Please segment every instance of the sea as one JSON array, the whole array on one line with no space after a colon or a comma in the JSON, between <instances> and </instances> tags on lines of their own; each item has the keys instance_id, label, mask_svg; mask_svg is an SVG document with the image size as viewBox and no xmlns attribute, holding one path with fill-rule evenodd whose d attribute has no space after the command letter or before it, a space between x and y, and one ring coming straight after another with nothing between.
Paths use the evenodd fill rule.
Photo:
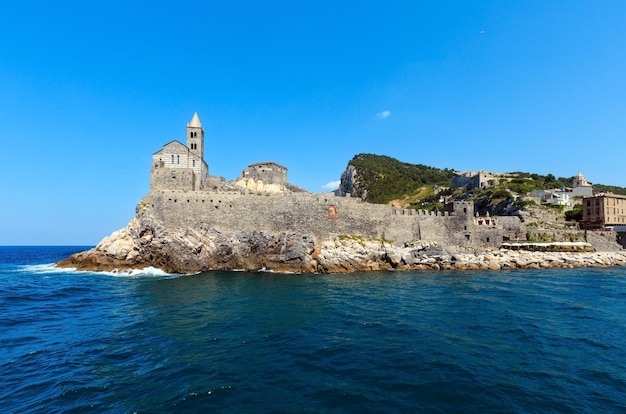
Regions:
<instances>
[{"instance_id":1,"label":"sea","mask_svg":"<svg viewBox=\"0 0 626 414\"><path fill-rule=\"evenodd\" d=\"M476 413L480 412L605 413L626 411L626 268L465 271L372 272L349 274L291 274L214 271L190 275L167 274L155 268L119 273L93 273L54 268L53 263L87 247L0 247L0 413Z\"/></svg>"}]
</instances>

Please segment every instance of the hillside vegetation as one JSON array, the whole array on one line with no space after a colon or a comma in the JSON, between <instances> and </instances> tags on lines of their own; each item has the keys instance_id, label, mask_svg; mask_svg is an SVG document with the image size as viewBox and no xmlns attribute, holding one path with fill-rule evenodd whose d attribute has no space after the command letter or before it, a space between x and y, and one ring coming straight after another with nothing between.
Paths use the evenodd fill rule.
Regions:
<instances>
[{"instance_id":1,"label":"hillside vegetation","mask_svg":"<svg viewBox=\"0 0 626 414\"><path fill-rule=\"evenodd\" d=\"M422 190L423 186L430 187L434 185L449 186L452 178L453 170L447 169L440 169L420 164L411 164L399 161L391 157L372 154L357 154L350 162L358 172L360 188L366 189L366 201L374 203L387 203L395 199L404 198ZM430 195L434 191L430 190Z\"/></svg>"},{"instance_id":2,"label":"hillside vegetation","mask_svg":"<svg viewBox=\"0 0 626 414\"><path fill-rule=\"evenodd\" d=\"M492 205L508 200L514 201L517 196L526 195L533 190L550 189L564 187L571 187L574 176L570 177L556 177L551 174L543 175L521 171L509 173L510 180L488 189L468 191L440 188L450 186L454 169L441 169L420 164L411 164L386 156L371 154L358 154L348 163L356 169L358 179L354 189L354 195L362 197L368 202L385 204L398 199L403 206L411 208L430 209L442 208L441 200L443 196L473 199L481 204ZM599 184L594 184L596 191L613 193L626 195L626 188ZM522 207L527 201L515 201Z\"/></svg>"}]
</instances>

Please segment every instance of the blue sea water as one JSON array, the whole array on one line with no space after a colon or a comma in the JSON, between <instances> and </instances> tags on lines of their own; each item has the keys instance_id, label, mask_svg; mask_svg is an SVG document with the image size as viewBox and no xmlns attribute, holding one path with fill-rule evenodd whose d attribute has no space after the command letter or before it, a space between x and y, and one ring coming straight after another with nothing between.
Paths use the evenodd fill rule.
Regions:
<instances>
[{"instance_id":1,"label":"blue sea water","mask_svg":"<svg viewBox=\"0 0 626 414\"><path fill-rule=\"evenodd\" d=\"M192 412L279 412L299 413L340 412L625 412L626 396L626 272L625 268L504 271L377 272L340 275L291 275L264 273L211 272L188 276L170 275L154 270L124 274L100 274L54 269L50 264L84 248L76 247L0 247L0 413L108 412L119 413Z\"/></svg>"}]
</instances>

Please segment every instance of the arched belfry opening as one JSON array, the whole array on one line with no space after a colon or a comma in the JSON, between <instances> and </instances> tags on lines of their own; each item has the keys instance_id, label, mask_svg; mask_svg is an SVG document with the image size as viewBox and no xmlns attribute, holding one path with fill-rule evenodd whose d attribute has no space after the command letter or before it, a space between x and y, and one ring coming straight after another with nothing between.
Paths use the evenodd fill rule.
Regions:
<instances>
[{"instance_id":1,"label":"arched belfry opening","mask_svg":"<svg viewBox=\"0 0 626 414\"><path fill-rule=\"evenodd\" d=\"M198 156L202 159L204 159L204 131L202 125L200 121L197 113L194 114L191 120L187 125L188 137L187 147L192 151L192 153Z\"/></svg>"}]
</instances>

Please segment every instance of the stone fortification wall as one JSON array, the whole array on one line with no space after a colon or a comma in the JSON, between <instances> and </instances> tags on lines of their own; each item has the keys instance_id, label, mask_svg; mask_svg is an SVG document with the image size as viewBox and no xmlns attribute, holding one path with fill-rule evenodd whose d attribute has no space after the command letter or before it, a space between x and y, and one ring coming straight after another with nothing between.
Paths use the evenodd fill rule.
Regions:
<instances>
[{"instance_id":1,"label":"stone fortification wall","mask_svg":"<svg viewBox=\"0 0 626 414\"><path fill-rule=\"evenodd\" d=\"M498 247L503 239L519 229L506 229L501 226L478 226L471 214L441 213L404 209L395 209L387 205L369 204L353 198L336 197L331 193L317 194L305 193L271 194L242 191L238 192L155 190L150 193L150 206L155 216L162 220L165 226L179 228L204 226L225 232L236 230L254 230L275 234L281 232L297 232L314 235L322 240L337 235L356 235L371 239L383 239L401 242L425 240L443 245Z\"/></svg>"},{"instance_id":2,"label":"stone fortification wall","mask_svg":"<svg viewBox=\"0 0 626 414\"><path fill-rule=\"evenodd\" d=\"M317 235L336 234L359 234L371 238L382 237L381 225L391 214L391 207L367 204L348 199L340 199L330 195L318 195L297 193L285 195L249 192L216 192L152 191L150 202L156 216L160 218L167 227L195 227L202 223L217 230L228 232L235 229L264 231L270 233L286 231L298 231ZM329 217L328 207L336 205L337 217Z\"/></svg>"},{"instance_id":3,"label":"stone fortification wall","mask_svg":"<svg viewBox=\"0 0 626 414\"><path fill-rule=\"evenodd\" d=\"M209 190L215 189L219 189L225 182L225 178L221 176L208 176L206 182L206 188Z\"/></svg>"},{"instance_id":4,"label":"stone fortification wall","mask_svg":"<svg viewBox=\"0 0 626 414\"><path fill-rule=\"evenodd\" d=\"M190 191L196 187L196 176L193 170L188 168L161 168L153 167L150 176L150 185L151 189L173 190L176 189L187 189Z\"/></svg>"}]
</instances>

